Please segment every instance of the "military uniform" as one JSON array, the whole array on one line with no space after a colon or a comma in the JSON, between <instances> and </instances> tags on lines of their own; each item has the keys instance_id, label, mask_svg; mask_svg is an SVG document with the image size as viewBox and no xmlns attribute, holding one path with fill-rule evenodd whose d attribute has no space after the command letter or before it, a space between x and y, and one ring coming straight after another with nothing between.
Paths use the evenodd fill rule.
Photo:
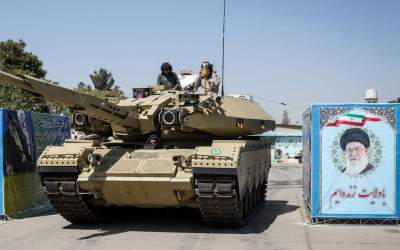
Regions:
<instances>
[{"instance_id":1,"label":"military uniform","mask_svg":"<svg viewBox=\"0 0 400 250\"><path fill-rule=\"evenodd\" d=\"M194 83L194 88L196 92L198 88L201 87L203 88L205 93L208 94L218 94L219 91L220 79L216 72L216 71L213 70L211 76L207 76L203 78L200 77L200 76L196 79Z\"/></svg>"},{"instance_id":2,"label":"military uniform","mask_svg":"<svg viewBox=\"0 0 400 250\"><path fill-rule=\"evenodd\" d=\"M157 85L162 85L166 86L167 89L180 88L180 82L178 77L176 73L174 72L170 72L170 73L165 75L161 73L158 76L157 81Z\"/></svg>"}]
</instances>

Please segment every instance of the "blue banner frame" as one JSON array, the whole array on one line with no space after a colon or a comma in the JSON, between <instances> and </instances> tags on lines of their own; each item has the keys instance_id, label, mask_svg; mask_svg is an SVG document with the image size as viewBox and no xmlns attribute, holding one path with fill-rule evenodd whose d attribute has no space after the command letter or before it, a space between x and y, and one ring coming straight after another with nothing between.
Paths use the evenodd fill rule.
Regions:
<instances>
[{"instance_id":1,"label":"blue banner frame","mask_svg":"<svg viewBox=\"0 0 400 250\"><path fill-rule=\"evenodd\" d=\"M3 117L4 109L0 109L0 137L1 135L0 144L0 216L4 216L4 192L3 194L4 188L4 151L3 147L4 139L4 133L5 129L4 128L5 122L3 119Z\"/></svg>"},{"instance_id":2,"label":"blue banner frame","mask_svg":"<svg viewBox=\"0 0 400 250\"><path fill-rule=\"evenodd\" d=\"M312 141L311 176L311 184L312 188L311 195L311 209L310 214L312 218L365 218L388 219L400 219L400 185L397 183L400 183L400 149L399 145L400 141L400 104L316 104L311 106L312 124ZM321 107L359 108L382 107L382 108L389 107L394 107L396 116L395 145L395 171L396 175L395 180L395 214L325 214L321 212L321 191L320 187L321 179L321 156L320 152L321 148L320 141L320 109Z\"/></svg>"}]
</instances>

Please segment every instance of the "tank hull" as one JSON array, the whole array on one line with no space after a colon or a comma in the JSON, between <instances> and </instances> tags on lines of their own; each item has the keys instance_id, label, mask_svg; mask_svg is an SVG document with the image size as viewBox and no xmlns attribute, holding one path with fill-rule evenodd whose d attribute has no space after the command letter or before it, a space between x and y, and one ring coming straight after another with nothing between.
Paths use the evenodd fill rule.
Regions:
<instances>
[{"instance_id":1,"label":"tank hull","mask_svg":"<svg viewBox=\"0 0 400 250\"><path fill-rule=\"evenodd\" d=\"M50 200L58 211L67 219L75 223L80 223L78 218L95 217L101 207L114 206L128 206L148 208L173 207L190 207L199 208L206 223L210 225L236 226L241 225L248 211L264 200L265 188L270 167L270 149L267 140L256 138L251 140L215 140L208 146L199 146L191 148L153 149L136 149L132 148L96 146L89 142L66 142L63 146L47 148L38 161L38 170L42 178L43 185L47 192ZM69 199L80 201L79 210L65 213L67 203L60 205L59 201L65 201ZM87 219L82 219L81 223L88 223ZM87 211L82 216L79 211ZM77 214L71 218L70 213ZM92 219L88 222L96 221Z\"/></svg>"}]
</instances>

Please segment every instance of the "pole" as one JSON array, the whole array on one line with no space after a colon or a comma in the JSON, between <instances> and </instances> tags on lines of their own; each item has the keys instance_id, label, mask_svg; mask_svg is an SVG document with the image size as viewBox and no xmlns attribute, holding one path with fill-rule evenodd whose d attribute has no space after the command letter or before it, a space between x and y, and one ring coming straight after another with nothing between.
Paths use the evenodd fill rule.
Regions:
<instances>
[{"instance_id":1,"label":"pole","mask_svg":"<svg viewBox=\"0 0 400 250\"><path fill-rule=\"evenodd\" d=\"M225 6L226 0L224 0L223 17L223 24L222 41L222 81L221 95L224 96L224 44L225 24Z\"/></svg>"}]
</instances>

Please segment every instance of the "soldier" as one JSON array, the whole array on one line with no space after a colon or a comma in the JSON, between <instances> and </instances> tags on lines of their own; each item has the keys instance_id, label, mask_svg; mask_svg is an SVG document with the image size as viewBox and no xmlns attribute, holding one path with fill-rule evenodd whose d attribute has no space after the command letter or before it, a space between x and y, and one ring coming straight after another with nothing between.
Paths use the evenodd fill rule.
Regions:
<instances>
[{"instance_id":1,"label":"soldier","mask_svg":"<svg viewBox=\"0 0 400 250\"><path fill-rule=\"evenodd\" d=\"M166 62L161 65L161 72L158 76L157 81L157 85L163 85L168 89L179 89L181 88L179 79L176 73L172 71L172 65L167 62Z\"/></svg>"},{"instance_id":2,"label":"soldier","mask_svg":"<svg viewBox=\"0 0 400 250\"><path fill-rule=\"evenodd\" d=\"M198 77L193 84L193 87L195 91L201 86L206 94L218 94L219 91L220 79L213 67L214 66L207 61L203 61L201 65L201 67L200 72Z\"/></svg>"}]
</instances>

